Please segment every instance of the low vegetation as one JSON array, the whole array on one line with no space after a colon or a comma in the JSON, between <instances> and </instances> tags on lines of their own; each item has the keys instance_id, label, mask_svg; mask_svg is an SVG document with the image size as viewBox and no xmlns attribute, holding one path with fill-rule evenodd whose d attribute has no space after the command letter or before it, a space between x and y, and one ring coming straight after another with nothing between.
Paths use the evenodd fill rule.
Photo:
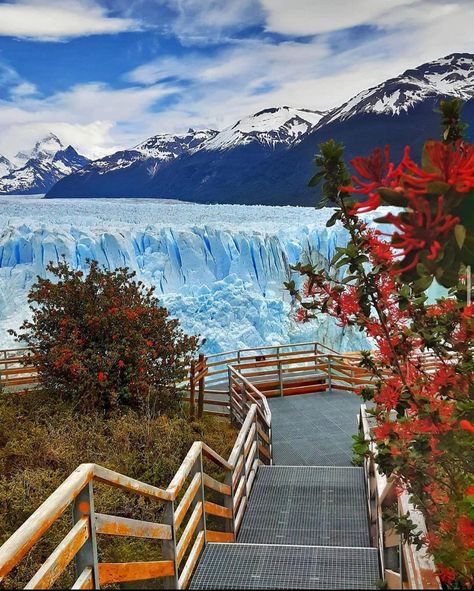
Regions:
<instances>
[{"instance_id":1,"label":"low vegetation","mask_svg":"<svg viewBox=\"0 0 474 591\"><path fill-rule=\"evenodd\" d=\"M194 440L203 440L224 457L228 458L235 439L235 432L227 420L207 417L197 422L189 422L184 409L169 416L145 417L134 409L113 413L106 417L102 411L81 412L69 401L52 402L48 394L33 393L23 396L0 394L0 544L4 542L80 463L93 462L140 480L159 487L167 487ZM96 511L150 521L160 521L162 506L158 503L105 486L95 485ZM17 588L24 585L67 532L72 523L70 513L66 513L7 581L7 586ZM102 561L115 562L158 559L160 548L156 543L125 538L101 537L99 547ZM221 476L210 463L205 470L217 478ZM60 579L59 586L72 582Z\"/></svg>"}]
</instances>

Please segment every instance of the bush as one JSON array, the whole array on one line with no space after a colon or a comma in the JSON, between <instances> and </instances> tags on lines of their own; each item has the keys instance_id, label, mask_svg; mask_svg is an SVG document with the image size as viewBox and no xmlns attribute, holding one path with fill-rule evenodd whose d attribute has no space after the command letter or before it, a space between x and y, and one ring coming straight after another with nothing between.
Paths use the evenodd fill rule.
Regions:
<instances>
[{"instance_id":1,"label":"bush","mask_svg":"<svg viewBox=\"0 0 474 591\"><path fill-rule=\"evenodd\" d=\"M70 269L65 262L46 267L56 280L40 278L30 291L29 302L33 313L32 320L24 322L16 338L33 349L31 360L39 373L42 389L51 395L74 401L84 409L99 408L109 411L121 406L144 410L153 415L176 404L179 399L176 384L185 378L191 355L197 350L197 338L187 336L180 330L178 320L170 319L166 309L159 306L153 289L133 280L135 274L124 268L108 271L99 267L97 262L92 261L87 275Z\"/></svg>"},{"instance_id":2,"label":"bush","mask_svg":"<svg viewBox=\"0 0 474 591\"><path fill-rule=\"evenodd\" d=\"M0 545L17 529L78 465L84 462L93 462L155 486L166 488L194 441L203 440L224 457L228 458L235 439L235 432L227 420L206 416L200 421L191 424L183 413L172 416L145 417L140 413L131 409L121 413L113 412L105 419L101 410L81 414L70 401L60 401L53 405L46 394L36 393L19 397L11 394L0 395ZM161 503L103 485L94 484L96 511L130 518L159 522L162 515ZM67 510L63 516L34 548L5 583L7 587L22 588L71 527L71 515ZM100 561L117 562L159 559L160 548L155 541L149 541L101 536L99 542ZM205 471L220 480L221 475L214 464L208 464ZM71 584L72 579L63 578L58 581L59 587Z\"/></svg>"}]
</instances>

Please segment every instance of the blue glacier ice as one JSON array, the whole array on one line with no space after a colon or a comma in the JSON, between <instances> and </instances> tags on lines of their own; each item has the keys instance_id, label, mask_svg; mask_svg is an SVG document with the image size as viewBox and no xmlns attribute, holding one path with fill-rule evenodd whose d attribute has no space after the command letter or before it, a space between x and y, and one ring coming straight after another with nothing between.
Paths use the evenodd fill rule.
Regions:
<instances>
[{"instance_id":1,"label":"blue glacier ice","mask_svg":"<svg viewBox=\"0 0 474 591\"><path fill-rule=\"evenodd\" d=\"M346 242L345 232L337 225L327 229L324 224L332 211L287 207L201 205L150 200L37 200L17 198L0 199L0 346L12 345L14 340L6 333L8 328L16 328L28 316L27 293L37 275L45 276L47 263L65 258L75 269L86 269L88 259L95 259L108 268L126 266L135 271L145 283L156 286L157 295L174 316L178 317L187 332L201 335L206 340L202 350L208 353L243 347L251 347L309 340L320 340L341 351L368 346L359 331L343 330L326 316L302 326L294 321L290 299L282 284L291 277L290 266L300 260L324 264L333 256L336 246Z\"/></svg>"}]
</instances>

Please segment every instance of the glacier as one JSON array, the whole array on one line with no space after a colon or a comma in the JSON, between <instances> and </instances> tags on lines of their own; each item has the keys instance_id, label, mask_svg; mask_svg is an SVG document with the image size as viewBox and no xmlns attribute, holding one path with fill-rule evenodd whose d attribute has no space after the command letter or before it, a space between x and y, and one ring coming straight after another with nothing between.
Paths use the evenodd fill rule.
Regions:
<instances>
[{"instance_id":1,"label":"glacier","mask_svg":"<svg viewBox=\"0 0 474 591\"><path fill-rule=\"evenodd\" d=\"M137 278L154 287L160 300L180 322L187 333L200 335L204 338L203 351L208 354L234 349L318 340L341 351L361 348L369 346L360 332L339 327L335 321L325 316L306 324L295 323L291 299L282 284L292 276L290 266L300 260L326 265L337 247L347 240L343 229L337 225L327 229L325 223L332 211L293 207L226 205L201 205L192 203L140 199L48 200L12 196L0 198L0 347L16 346L14 338L7 333L7 329L16 329L29 314L27 293L37 276L47 276L46 267L50 261L58 262L63 256L74 269L87 269L87 259L94 259L109 269L125 266L136 272Z\"/></svg>"}]
</instances>

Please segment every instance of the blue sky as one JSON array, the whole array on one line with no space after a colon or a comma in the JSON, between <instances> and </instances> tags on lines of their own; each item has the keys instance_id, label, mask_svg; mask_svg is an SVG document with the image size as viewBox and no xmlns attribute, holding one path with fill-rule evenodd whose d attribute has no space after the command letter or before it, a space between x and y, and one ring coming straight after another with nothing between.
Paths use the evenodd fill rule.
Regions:
<instances>
[{"instance_id":1,"label":"blue sky","mask_svg":"<svg viewBox=\"0 0 474 591\"><path fill-rule=\"evenodd\" d=\"M360 91L419 64L456 51L474 51L472 28L474 4L471 0L7 0L0 0L0 152L11 157L19 150L28 148L40 137L51 130L86 154L96 157L121 147L128 147L155 133L182 131L190 127L210 127L220 129L235 122L238 118L266 107L282 105L320 109L335 107Z\"/></svg>"}]
</instances>

